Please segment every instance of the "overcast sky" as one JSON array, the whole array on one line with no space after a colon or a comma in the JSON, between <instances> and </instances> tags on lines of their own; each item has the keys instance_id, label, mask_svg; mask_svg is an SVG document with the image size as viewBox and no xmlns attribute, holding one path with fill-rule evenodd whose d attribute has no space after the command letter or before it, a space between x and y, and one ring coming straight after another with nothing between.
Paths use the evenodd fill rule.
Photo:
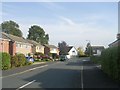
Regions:
<instances>
[{"instance_id":1,"label":"overcast sky","mask_svg":"<svg viewBox=\"0 0 120 90\"><path fill-rule=\"evenodd\" d=\"M2 5L2 19L3 21L12 20L19 24L20 28L23 33L23 36L26 37L28 33L28 31L31 25L38 25L42 27L45 31L45 32L49 34L50 38L50 39L49 43L57 46L58 42L65 41L69 44L67 45L72 45L76 47L80 46L85 47L87 42L89 42L85 40L90 40L92 45L103 45L106 47L112 42L115 40L116 40L116 35L118 32L118 3L116 2L3 2Z\"/></svg>"}]
</instances>

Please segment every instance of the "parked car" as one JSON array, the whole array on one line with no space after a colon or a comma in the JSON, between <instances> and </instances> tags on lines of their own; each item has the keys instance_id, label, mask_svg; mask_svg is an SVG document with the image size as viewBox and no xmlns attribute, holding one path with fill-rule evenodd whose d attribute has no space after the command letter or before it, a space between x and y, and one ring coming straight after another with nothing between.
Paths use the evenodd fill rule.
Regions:
<instances>
[{"instance_id":1,"label":"parked car","mask_svg":"<svg viewBox=\"0 0 120 90\"><path fill-rule=\"evenodd\" d=\"M34 61L33 57L28 56L27 58L26 56L27 61L30 62L34 62Z\"/></svg>"},{"instance_id":2,"label":"parked car","mask_svg":"<svg viewBox=\"0 0 120 90\"><path fill-rule=\"evenodd\" d=\"M60 61L65 61L67 59L66 55L60 55Z\"/></svg>"}]
</instances>

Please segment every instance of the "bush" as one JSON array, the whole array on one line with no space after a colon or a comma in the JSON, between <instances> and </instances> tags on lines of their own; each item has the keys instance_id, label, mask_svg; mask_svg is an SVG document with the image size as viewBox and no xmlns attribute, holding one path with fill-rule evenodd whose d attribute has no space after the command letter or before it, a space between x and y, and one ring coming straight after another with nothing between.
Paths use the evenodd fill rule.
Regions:
<instances>
[{"instance_id":1,"label":"bush","mask_svg":"<svg viewBox=\"0 0 120 90\"><path fill-rule=\"evenodd\" d=\"M0 69L2 69L2 53L0 51Z\"/></svg>"},{"instance_id":2,"label":"bush","mask_svg":"<svg viewBox=\"0 0 120 90\"><path fill-rule=\"evenodd\" d=\"M2 52L2 61L1 59L2 67L3 70L9 69L11 65L10 62L10 54L6 53L7 52Z\"/></svg>"},{"instance_id":3,"label":"bush","mask_svg":"<svg viewBox=\"0 0 120 90\"><path fill-rule=\"evenodd\" d=\"M119 56L120 52L118 49L118 47L111 47L113 48L109 48L105 50L101 53L101 57L102 63L101 61L102 70L106 73L111 77L116 80L120 80L120 75L119 77L120 71L120 60L118 56Z\"/></svg>"},{"instance_id":4,"label":"bush","mask_svg":"<svg viewBox=\"0 0 120 90\"><path fill-rule=\"evenodd\" d=\"M24 54L19 54L17 55L18 61L18 66L24 66L26 63L26 59Z\"/></svg>"},{"instance_id":5,"label":"bush","mask_svg":"<svg viewBox=\"0 0 120 90\"><path fill-rule=\"evenodd\" d=\"M11 67L18 67L19 65L18 58L15 54L15 56L12 56L11 59Z\"/></svg>"}]
</instances>

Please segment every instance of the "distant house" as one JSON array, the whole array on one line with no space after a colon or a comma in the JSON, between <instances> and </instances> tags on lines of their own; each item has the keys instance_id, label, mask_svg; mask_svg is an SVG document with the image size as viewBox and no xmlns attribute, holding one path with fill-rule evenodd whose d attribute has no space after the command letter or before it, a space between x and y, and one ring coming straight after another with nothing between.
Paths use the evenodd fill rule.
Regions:
<instances>
[{"instance_id":1,"label":"distant house","mask_svg":"<svg viewBox=\"0 0 120 90\"><path fill-rule=\"evenodd\" d=\"M35 54L37 52L43 53L44 55L44 46L39 43L38 43L35 41L31 40L27 40L28 42L32 44L32 53Z\"/></svg>"},{"instance_id":2,"label":"distant house","mask_svg":"<svg viewBox=\"0 0 120 90\"><path fill-rule=\"evenodd\" d=\"M22 37L18 37L10 34L2 33L4 35L8 38L10 39L9 44L9 52L12 56L13 55L21 53L25 55L29 55L27 54L32 52L32 46L31 48L32 44L31 44L26 40Z\"/></svg>"},{"instance_id":3,"label":"distant house","mask_svg":"<svg viewBox=\"0 0 120 90\"><path fill-rule=\"evenodd\" d=\"M105 49L104 46L91 46L92 50L92 54L98 56L100 56L102 51Z\"/></svg>"},{"instance_id":4,"label":"distant house","mask_svg":"<svg viewBox=\"0 0 120 90\"><path fill-rule=\"evenodd\" d=\"M54 55L59 55L59 50L56 46L52 45L49 45L45 44L44 47L44 51L45 55L48 55L48 57L51 53L54 58Z\"/></svg>"},{"instance_id":5,"label":"distant house","mask_svg":"<svg viewBox=\"0 0 120 90\"><path fill-rule=\"evenodd\" d=\"M71 57L79 55L78 54L77 49L73 46L68 46L67 53L68 53L67 58L71 58Z\"/></svg>"},{"instance_id":6,"label":"distant house","mask_svg":"<svg viewBox=\"0 0 120 90\"><path fill-rule=\"evenodd\" d=\"M120 33L118 34L117 35L117 40L116 40L108 45L110 47L115 47L120 46Z\"/></svg>"},{"instance_id":7,"label":"distant house","mask_svg":"<svg viewBox=\"0 0 120 90\"><path fill-rule=\"evenodd\" d=\"M2 33L0 40L0 52L5 52L9 53L9 43L10 39L8 38Z\"/></svg>"}]
</instances>

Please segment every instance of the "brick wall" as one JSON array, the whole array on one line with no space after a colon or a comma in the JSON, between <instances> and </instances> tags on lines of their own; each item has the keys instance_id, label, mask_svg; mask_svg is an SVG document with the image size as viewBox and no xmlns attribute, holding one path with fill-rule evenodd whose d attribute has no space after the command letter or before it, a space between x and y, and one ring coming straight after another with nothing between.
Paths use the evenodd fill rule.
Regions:
<instances>
[{"instance_id":1,"label":"brick wall","mask_svg":"<svg viewBox=\"0 0 120 90\"><path fill-rule=\"evenodd\" d=\"M7 40L0 40L0 52L5 52L9 53L9 41Z\"/></svg>"}]
</instances>

